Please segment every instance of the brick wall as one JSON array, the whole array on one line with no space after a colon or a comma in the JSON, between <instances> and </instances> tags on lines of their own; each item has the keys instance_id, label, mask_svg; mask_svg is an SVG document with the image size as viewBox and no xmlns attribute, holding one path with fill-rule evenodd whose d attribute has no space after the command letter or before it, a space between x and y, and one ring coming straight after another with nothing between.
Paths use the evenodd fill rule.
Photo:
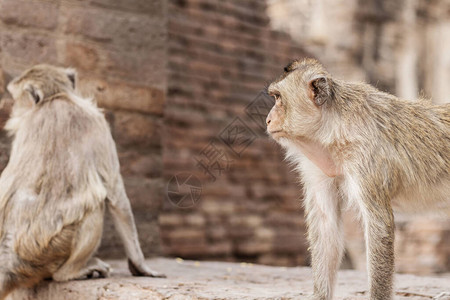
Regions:
<instances>
[{"instance_id":1,"label":"brick wall","mask_svg":"<svg viewBox=\"0 0 450 300\"><path fill-rule=\"evenodd\" d=\"M0 75L0 96L6 82L27 68L38 63L47 63L75 67L79 71L80 83L85 95L94 95L105 112L111 124L113 135L116 140L125 183L133 208L144 252L148 255L159 251L159 235L157 218L163 197L161 127L166 88L165 64L166 44L166 3L162 0L64 0L33 1L11 0L0 0ZM103 244L100 250L100 256L117 257L124 255L122 246L112 228L112 223L108 220L105 225ZM0 132L0 166L2 170L7 161L10 141L6 139L4 132ZM4 100L0 113L0 124L2 128L9 113L9 101Z\"/></svg>"},{"instance_id":2,"label":"brick wall","mask_svg":"<svg viewBox=\"0 0 450 300\"><path fill-rule=\"evenodd\" d=\"M160 219L163 254L195 259L241 260L260 263L284 265L306 264L307 256L303 219L300 201L301 190L296 183L294 174L290 172L277 145L268 139L263 130L267 106L273 104L261 92L265 86L281 73L283 66L293 59L305 56L305 51L285 34L271 30L264 1L170 0L168 11L168 92L164 116L163 153L164 175L168 191ZM191 196L189 189L182 190L173 185L175 178L181 183L190 175L194 186L201 187L201 197ZM257 119L259 107L263 118ZM183 194L189 196L181 200Z\"/></svg>"},{"instance_id":3,"label":"brick wall","mask_svg":"<svg viewBox=\"0 0 450 300\"><path fill-rule=\"evenodd\" d=\"M304 52L284 34L270 30L264 1L215 1L111 0L62 0L32 1L0 0L0 85L2 89L10 79L34 64L47 63L78 68L82 93L95 96L110 122L117 145L127 191L132 203L144 252L148 255L160 251L157 218L162 205L164 210L159 219L162 235L162 254L194 258L213 258L289 265L305 263L306 253L299 189L282 158L279 148L267 138L260 127L262 119L253 120L246 112L246 106L256 98L255 105L247 109L252 114L260 103L267 105L268 98L259 92L281 71L281 67L294 58L304 56ZM197 165L200 151L209 145L237 117L252 133L250 143L236 156L223 142L217 144L221 153L225 153L230 164L214 182ZM165 191L166 185L172 177L182 171L196 175L202 186L202 196L193 208L185 209L172 205ZM109 218L106 223L100 256L117 257L124 255ZM1 132L0 140L0 168L7 163L10 142ZM8 116L11 102L4 99L0 113L1 127ZM166 91L168 99L164 109Z\"/></svg>"},{"instance_id":4,"label":"brick wall","mask_svg":"<svg viewBox=\"0 0 450 300\"><path fill-rule=\"evenodd\" d=\"M447 94L448 51L441 47L439 32L448 35L448 22L440 0L427 7L422 0L394 4L389 1L348 1L344 7L335 0L306 1L278 0L265 1L251 0L0 0L0 98L7 82L26 68L42 62L78 68L83 94L95 96L110 122L117 145L126 187L133 207L144 252L148 255L156 253L195 259L233 260L282 265L306 264L308 260L300 200L301 191L278 146L266 137L263 122L272 102L262 91L290 60L307 55L305 49L320 59L333 73L345 79L366 80L398 95L415 97L419 90L442 97ZM441 272L449 269L448 220L416 221L401 219L397 225L398 270L410 272ZM352 266L362 269L365 265L363 237L354 223L349 222L347 247ZM100 256L123 257L122 247L108 218ZM7 164L10 140L0 131L0 170ZM5 99L0 103L0 128L8 117L11 102Z\"/></svg>"}]
</instances>

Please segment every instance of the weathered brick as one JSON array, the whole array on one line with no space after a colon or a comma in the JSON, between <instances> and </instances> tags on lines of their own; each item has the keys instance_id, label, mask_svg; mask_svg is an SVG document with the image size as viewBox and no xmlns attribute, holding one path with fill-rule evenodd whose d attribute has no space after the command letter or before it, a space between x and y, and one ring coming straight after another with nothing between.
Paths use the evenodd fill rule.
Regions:
<instances>
[{"instance_id":1,"label":"weathered brick","mask_svg":"<svg viewBox=\"0 0 450 300\"><path fill-rule=\"evenodd\" d=\"M0 66L0 99L2 99L3 95L6 90L6 86L7 84L5 80L5 77L3 69Z\"/></svg>"},{"instance_id":2,"label":"weathered brick","mask_svg":"<svg viewBox=\"0 0 450 300\"><path fill-rule=\"evenodd\" d=\"M88 77L81 77L80 86L83 94L94 96L97 101L99 106L111 109L118 109L160 115L163 113L165 98L164 91L159 89L145 86L141 86L125 83L118 81L108 81L96 78Z\"/></svg>"},{"instance_id":3,"label":"weathered brick","mask_svg":"<svg viewBox=\"0 0 450 300\"><path fill-rule=\"evenodd\" d=\"M235 252L239 255L247 256L251 256L260 255L260 254L272 252L273 246L272 242L267 241L263 241L254 239L252 240L248 239L246 240L242 240L235 244Z\"/></svg>"},{"instance_id":4,"label":"weathered brick","mask_svg":"<svg viewBox=\"0 0 450 300\"><path fill-rule=\"evenodd\" d=\"M211 201L213 200L208 200L210 201L204 201L200 203L200 208L204 211L209 214L220 215L228 215L234 213L235 208L235 204L231 202L225 202L217 200ZM201 198L205 200L205 197Z\"/></svg>"},{"instance_id":5,"label":"weathered brick","mask_svg":"<svg viewBox=\"0 0 450 300\"><path fill-rule=\"evenodd\" d=\"M91 72L97 69L98 65L100 59L99 54L96 48L86 43L72 42L68 41L64 43L64 51L65 61L64 59L65 64L75 68L79 70L88 70Z\"/></svg>"},{"instance_id":6,"label":"weathered brick","mask_svg":"<svg viewBox=\"0 0 450 300\"><path fill-rule=\"evenodd\" d=\"M29 32L7 32L3 32L0 36L0 48L2 48L4 54L30 66L35 64L47 62L53 64L57 64L57 50L54 38L46 34Z\"/></svg>"},{"instance_id":7,"label":"weathered brick","mask_svg":"<svg viewBox=\"0 0 450 300\"><path fill-rule=\"evenodd\" d=\"M159 119L142 114L129 112L117 111L114 116L113 136L119 146L124 147L138 147L144 149L149 147L154 148L161 148L161 123Z\"/></svg>"},{"instance_id":8,"label":"weathered brick","mask_svg":"<svg viewBox=\"0 0 450 300\"><path fill-rule=\"evenodd\" d=\"M292 254L303 253L307 253L307 244L304 235L300 232L290 229L285 229L279 228L278 232L274 236L273 245L273 249L274 253Z\"/></svg>"},{"instance_id":9,"label":"weathered brick","mask_svg":"<svg viewBox=\"0 0 450 300\"><path fill-rule=\"evenodd\" d=\"M205 217L201 214L197 213L193 213L193 214L186 215L184 219L187 226L193 227L197 227L204 228L206 224L206 222Z\"/></svg>"},{"instance_id":10,"label":"weathered brick","mask_svg":"<svg viewBox=\"0 0 450 300\"><path fill-rule=\"evenodd\" d=\"M6 24L12 24L27 27L48 29L50 30L55 29L58 23L58 15L59 11L58 4L53 2L41 1L3 0L2 0L0 2L0 19Z\"/></svg>"},{"instance_id":11,"label":"weathered brick","mask_svg":"<svg viewBox=\"0 0 450 300\"><path fill-rule=\"evenodd\" d=\"M230 217L229 221L232 226L246 227L253 228L259 227L262 223L262 217L257 215L246 214L244 215L235 215Z\"/></svg>"},{"instance_id":12,"label":"weathered brick","mask_svg":"<svg viewBox=\"0 0 450 300\"><path fill-rule=\"evenodd\" d=\"M172 171L181 168L193 168L192 159L238 115L254 131L261 129L245 116L245 108L259 93L266 83L278 75L284 64L294 57L301 57L305 54L301 48L292 48L288 35L271 37L264 1L248 3L228 1L219 3L211 1L197 0L179 1L169 1L168 47L168 94L165 111L164 166ZM274 254L276 235L288 229L295 230L301 237L304 230L300 205L297 201L302 192L296 185L294 177L283 164L280 149L266 139L263 132L260 138L249 146L241 157L235 157L231 169L223 172L213 184L200 171L199 176L204 184L200 203L187 213L196 214L200 211L205 218L207 242L201 257L211 256L213 245L224 244L216 255L251 258L270 253L284 265L295 265L299 260L299 256L306 258L305 250L300 248L294 243L279 246L279 254ZM178 253L175 247L170 247L171 253ZM231 245L232 253L223 248ZM177 210L171 210L172 219ZM283 214L287 214L288 218L283 220ZM161 236L171 233L166 230ZM293 180L286 180L291 174ZM172 230L179 228L173 225ZM285 242L284 237L279 242Z\"/></svg>"},{"instance_id":13,"label":"weathered brick","mask_svg":"<svg viewBox=\"0 0 450 300\"><path fill-rule=\"evenodd\" d=\"M211 225L207 227L207 235L208 239L213 240L223 240L228 238L228 233L226 229L222 227L218 226L211 226Z\"/></svg>"},{"instance_id":14,"label":"weathered brick","mask_svg":"<svg viewBox=\"0 0 450 300\"><path fill-rule=\"evenodd\" d=\"M79 34L105 44L106 47L110 43L115 49L136 51L139 50L148 51L161 44L165 39L164 15L154 15L144 14L140 15L89 7L64 6L64 12L66 19L65 32L72 34Z\"/></svg>"},{"instance_id":15,"label":"weathered brick","mask_svg":"<svg viewBox=\"0 0 450 300\"><path fill-rule=\"evenodd\" d=\"M165 234L164 233L164 238L167 239L168 243L171 244L189 244L202 243L205 239L205 235L203 231L201 230L182 227L183 228L178 228L174 231L170 231Z\"/></svg>"},{"instance_id":16,"label":"weathered brick","mask_svg":"<svg viewBox=\"0 0 450 300\"><path fill-rule=\"evenodd\" d=\"M128 196L134 209L148 211L148 213L157 212L160 210L162 204L163 196L163 188L164 184L162 179L147 179L139 177L125 177L124 181Z\"/></svg>"},{"instance_id":17,"label":"weathered brick","mask_svg":"<svg viewBox=\"0 0 450 300\"><path fill-rule=\"evenodd\" d=\"M91 4L96 6L116 9L120 11L129 11L144 14L162 15L166 14L166 1L159 1L137 0L118 0L114 1L108 0L92 0Z\"/></svg>"},{"instance_id":18,"label":"weathered brick","mask_svg":"<svg viewBox=\"0 0 450 300\"><path fill-rule=\"evenodd\" d=\"M126 52L120 51L106 51L104 66L105 70L110 78L122 80L126 79L128 82L132 82L139 85L150 85L160 89L165 86L166 82L165 61L165 48L161 45L157 44L155 48L144 47L140 50L135 50Z\"/></svg>"},{"instance_id":19,"label":"weathered brick","mask_svg":"<svg viewBox=\"0 0 450 300\"><path fill-rule=\"evenodd\" d=\"M121 173L125 176L140 176L150 178L157 178L162 176L163 172L163 167L160 150L155 153L142 153L137 151L129 150L119 151L119 158L121 166Z\"/></svg>"},{"instance_id":20,"label":"weathered brick","mask_svg":"<svg viewBox=\"0 0 450 300\"><path fill-rule=\"evenodd\" d=\"M231 256L233 252L233 245L231 241L227 240L228 241L218 241L220 242L213 241L209 242L205 250L205 254L204 254L208 259L208 257L217 258L227 258Z\"/></svg>"},{"instance_id":21,"label":"weathered brick","mask_svg":"<svg viewBox=\"0 0 450 300\"><path fill-rule=\"evenodd\" d=\"M258 257L258 258L256 262L260 264L268 265L281 266L292 266L293 262L295 259L293 256L276 254L272 254L268 253L270 254L264 254ZM300 265L305 265L305 263L304 263Z\"/></svg>"},{"instance_id":22,"label":"weathered brick","mask_svg":"<svg viewBox=\"0 0 450 300\"><path fill-rule=\"evenodd\" d=\"M200 243L195 243L186 245L182 244L173 244L175 245L162 244L162 252L170 256L179 256L185 258L191 258L200 257L204 255L207 248L207 244L206 242ZM161 235L164 236L163 232Z\"/></svg>"},{"instance_id":23,"label":"weathered brick","mask_svg":"<svg viewBox=\"0 0 450 300\"><path fill-rule=\"evenodd\" d=\"M159 217L159 222L160 226L166 229L171 227L175 227L183 225L183 220L181 215L177 213L169 213L168 212L161 214Z\"/></svg>"}]
</instances>

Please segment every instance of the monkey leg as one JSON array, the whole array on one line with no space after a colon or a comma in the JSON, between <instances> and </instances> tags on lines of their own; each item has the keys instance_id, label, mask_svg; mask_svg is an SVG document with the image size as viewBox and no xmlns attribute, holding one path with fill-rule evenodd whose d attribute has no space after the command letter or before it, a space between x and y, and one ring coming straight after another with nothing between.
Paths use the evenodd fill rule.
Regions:
<instances>
[{"instance_id":1,"label":"monkey leg","mask_svg":"<svg viewBox=\"0 0 450 300\"><path fill-rule=\"evenodd\" d=\"M328 300L332 299L335 282L338 268L341 262L344 248L340 207L340 199L333 179L325 176L321 171L310 167L307 169L309 176L304 178L305 188L305 205L306 219L308 230L308 237L312 259L312 268L314 283L314 296L310 299L319 300Z\"/></svg>"},{"instance_id":2,"label":"monkey leg","mask_svg":"<svg viewBox=\"0 0 450 300\"><path fill-rule=\"evenodd\" d=\"M129 200L126 194L124 186L121 178L118 178L114 186L113 190L108 193L107 205L112 215L115 227L119 234L123 242L128 260L129 271L135 276L164 277L166 276L155 271L146 265L144 256L139 243L138 236Z\"/></svg>"},{"instance_id":3,"label":"monkey leg","mask_svg":"<svg viewBox=\"0 0 450 300\"><path fill-rule=\"evenodd\" d=\"M105 277L109 275L110 269L109 265L96 258L91 259L92 255L96 250L100 243L102 233L104 213L102 208L85 215L84 219L81 223L73 242L73 246L70 257L68 259L51 277L56 281L66 281L74 279L79 279L84 277L93 275L96 271L101 276Z\"/></svg>"},{"instance_id":4,"label":"monkey leg","mask_svg":"<svg viewBox=\"0 0 450 300\"><path fill-rule=\"evenodd\" d=\"M371 213L365 214L365 232L369 279L370 295L370 300L386 300L393 299L393 286L394 264L394 218L389 204L380 205L374 204L374 201L369 202L377 207L370 207Z\"/></svg>"}]
</instances>

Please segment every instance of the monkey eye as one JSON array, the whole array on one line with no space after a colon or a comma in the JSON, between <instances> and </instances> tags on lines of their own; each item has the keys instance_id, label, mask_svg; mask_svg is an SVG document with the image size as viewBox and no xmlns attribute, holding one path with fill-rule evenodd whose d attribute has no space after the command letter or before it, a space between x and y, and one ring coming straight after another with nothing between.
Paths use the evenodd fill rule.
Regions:
<instances>
[{"instance_id":1,"label":"monkey eye","mask_svg":"<svg viewBox=\"0 0 450 300\"><path fill-rule=\"evenodd\" d=\"M281 95L278 93L273 93L272 95L274 98L277 103L280 99L281 101Z\"/></svg>"}]
</instances>

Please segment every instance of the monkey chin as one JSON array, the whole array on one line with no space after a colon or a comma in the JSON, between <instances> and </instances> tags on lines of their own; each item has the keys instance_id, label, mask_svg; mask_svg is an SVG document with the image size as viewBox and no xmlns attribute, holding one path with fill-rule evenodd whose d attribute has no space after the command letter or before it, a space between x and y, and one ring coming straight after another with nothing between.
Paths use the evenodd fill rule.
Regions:
<instances>
[{"instance_id":1,"label":"monkey chin","mask_svg":"<svg viewBox=\"0 0 450 300\"><path fill-rule=\"evenodd\" d=\"M287 137L286 133L282 130L275 130L273 131L268 131L269 136L270 136L275 140L278 142L281 138L287 138Z\"/></svg>"}]
</instances>

